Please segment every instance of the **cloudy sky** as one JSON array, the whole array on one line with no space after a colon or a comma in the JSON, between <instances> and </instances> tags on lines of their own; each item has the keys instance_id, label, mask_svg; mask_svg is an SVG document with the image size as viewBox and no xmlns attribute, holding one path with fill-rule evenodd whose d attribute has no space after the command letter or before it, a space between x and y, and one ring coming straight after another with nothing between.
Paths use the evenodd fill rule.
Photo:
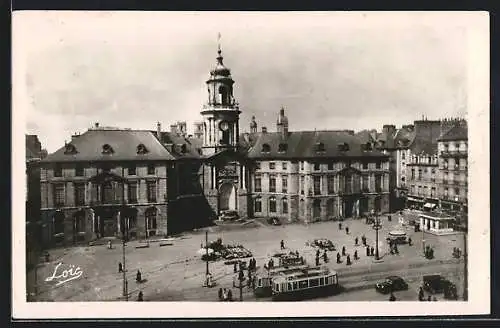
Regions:
<instances>
[{"instance_id":1,"label":"cloudy sky","mask_svg":"<svg viewBox=\"0 0 500 328\"><path fill-rule=\"evenodd\" d=\"M104 126L153 129L159 120L165 129L176 120L187 120L189 132L193 122L200 119L200 111L207 98L205 82L215 61L218 31L222 36L221 41L225 65L229 67L236 82L235 96L240 103L242 114L240 128L247 131L250 117L255 114L259 125L274 131L277 110L285 106L292 130L381 128L383 124L407 124L424 116L431 119L466 115L467 20L449 13L255 13L63 12L16 12L13 19L13 49L14 100L15 110L25 113L26 133L37 134L50 153L61 147L71 134L84 131L96 122Z\"/></svg>"}]
</instances>

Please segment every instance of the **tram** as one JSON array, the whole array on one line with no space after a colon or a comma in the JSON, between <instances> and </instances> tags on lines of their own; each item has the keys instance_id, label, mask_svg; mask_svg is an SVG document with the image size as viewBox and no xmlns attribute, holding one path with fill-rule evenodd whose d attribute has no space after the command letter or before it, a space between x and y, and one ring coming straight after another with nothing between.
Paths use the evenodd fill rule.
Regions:
<instances>
[{"instance_id":1,"label":"tram","mask_svg":"<svg viewBox=\"0 0 500 328\"><path fill-rule=\"evenodd\" d=\"M272 282L273 278L279 276L283 275L287 275L297 271L301 271L309 267L306 265L297 265L299 266L280 267L268 270L263 270L255 275L255 282L254 295L257 297L270 297L272 294Z\"/></svg>"},{"instance_id":2,"label":"tram","mask_svg":"<svg viewBox=\"0 0 500 328\"><path fill-rule=\"evenodd\" d=\"M289 274L276 277L272 279L272 299L276 301L294 301L330 295L339 291L338 277L336 272L324 267L310 267L302 270L298 270Z\"/></svg>"}]
</instances>

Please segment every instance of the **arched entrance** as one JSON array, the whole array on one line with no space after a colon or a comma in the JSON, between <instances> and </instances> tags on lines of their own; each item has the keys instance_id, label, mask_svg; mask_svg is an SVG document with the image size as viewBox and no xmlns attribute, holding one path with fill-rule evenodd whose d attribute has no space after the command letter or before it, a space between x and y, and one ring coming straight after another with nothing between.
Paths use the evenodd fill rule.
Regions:
<instances>
[{"instance_id":1,"label":"arched entrance","mask_svg":"<svg viewBox=\"0 0 500 328\"><path fill-rule=\"evenodd\" d=\"M220 186L219 191L219 207L220 211L231 210L236 210L237 206L236 197L237 197L236 193L236 189L234 185L231 183L224 183Z\"/></svg>"},{"instance_id":2,"label":"arched entrance","mask_svg":"<svg viewBox=\"0 0 500 328\"><path fill-rule=\"evenodd\" d=\"M146 237L155 236L157 231L157 217L158 211L156 207L149 207L145 212L145 221L146 233Z\"/></svg>"}]
</instances>

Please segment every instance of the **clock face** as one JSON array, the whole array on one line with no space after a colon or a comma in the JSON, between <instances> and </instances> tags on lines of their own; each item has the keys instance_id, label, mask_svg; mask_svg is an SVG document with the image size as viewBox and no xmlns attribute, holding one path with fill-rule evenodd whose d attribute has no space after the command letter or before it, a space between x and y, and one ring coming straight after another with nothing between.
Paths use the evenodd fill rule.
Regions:
<instances>
[{"instance_id":1,"label":"clock face","mask_svg":"<svg viewBox=\"0 0 500 328\"><path fill-rule=\"evenodd\" d=\"M219 124L219 128L223 131L227 131L229 128L229 123L225 121L223 121Z\"/></svg>"}]
</instances>

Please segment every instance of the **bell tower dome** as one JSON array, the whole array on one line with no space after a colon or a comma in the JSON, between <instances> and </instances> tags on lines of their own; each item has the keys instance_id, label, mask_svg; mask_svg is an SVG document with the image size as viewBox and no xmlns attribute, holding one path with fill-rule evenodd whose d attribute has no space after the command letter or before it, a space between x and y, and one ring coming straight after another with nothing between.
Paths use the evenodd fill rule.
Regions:
<instances>
[{"instance_id":1,"label":"bell tower dome","mask_svg":"<svg viewBox=\"0 0 500 328\"><path fill-rule=\"evenodd\" d=\"M210 155L225 149L229 149L236 150L239 142L239 116L240 112L238 103L234 100L233 89L234 81L231 76L231 70L224 65L220 43L220 35L219 33L218 52L217 50L216 64L210 71L210 76L206 83L207 85L208 99L201 112L203 119L203 144L202 151L204 155Z\"/></svg>"}]
</instances>

